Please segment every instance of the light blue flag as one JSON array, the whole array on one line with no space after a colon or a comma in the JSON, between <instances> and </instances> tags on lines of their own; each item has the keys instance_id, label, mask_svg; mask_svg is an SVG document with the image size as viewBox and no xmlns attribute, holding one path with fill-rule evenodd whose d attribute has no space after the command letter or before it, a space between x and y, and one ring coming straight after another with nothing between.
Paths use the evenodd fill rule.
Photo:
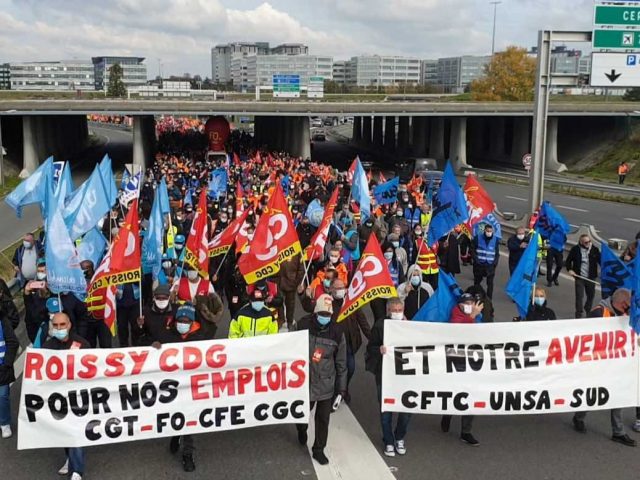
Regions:
<instances>
[{"instance_id":1,"label":"light blue flag","mask_svg":"<svg viewBox=\"0 0 640 480\"><path fill-rule=\"evenodd\" d=\"M322 221L324 216L324 208L318 199L313 199L309 204L304 215L309 219L309 223L315 227L318 228Z\"/></svg>"},{"instance_id":2,"label":"light blue flag","mask_svg":"<svg viewBox=\"0 0 640 480\"><path fill-rule=\"evenodd\" d=\"M352 183L351 194L351 198L357 202L359 206L361 214L361 222L366 221L371 215L371 202L367 176L359 158L355 159L356 164Z\"/></svg>"},{"instance_id":3,"label":"light blue flag","mask_svg":"<svg viewBox=\"0 0 640 480\"><path fill-rule=\"evenodd\" d=\"M83 271L80 266L80 259L73 242L68 233L68 231L59 209L53 209L49 223L49 229L47 233L46 251L47 269L47 284L49 289L54 293L70 292L75 294L82 295L86 293L87 286Z\"/></svg>"},{"instance_id":4,"label":"light blue flag","mask_svg":"<svg viewBox=\"0 0 640 480\"><path fill-rule=\"evenodd\" d=\"M138 173L130 177L129 182L125 186L125 187L120 193L120 204L126 207L133 199L138 198L140 187L142 172L138 172Z\"/></svg>"},{"instance_id":5,"label":"light blue flag","mask_svg":"<svg viewBox=\"0 0 640 480\"><path fill-rule=\"evenodd\" d=\"M63 161L56 161L54 162L53 163L53 182L54 188L57 188L58 182L65 166L65 162Z\"/></svg>"},{"instance_id":6,"label":"light blue flag","mask_svg":"<svg viewBox=\"0 0 640 480\"><path fill-rule=\"evenodd\" d=\"M187 205L188 204L193 206L193 201L192 197L191 188L188 188L185 193L185 196L183 201L183 205Z\"/></svg>"},{"instance_id":7,"label":"light blue flag","mask_svg":"<svg viewBox=\"0 0 640 480\"><path fill-rule=\"evenodd\" d=\"M170 204L169 200L167 187L166 182L164 177L163 177L156 191L156 195L160 197L160 209L163 215L170 214Z\"/></svg>"},{"instance_id":8,"label":"light blue flag","mask_svg":"<svg viewBox=\"0 0 640 480\"><path fill-rule=\"evenodd\" d=\"M634 261L632 295L630 309L630 325L638 335L640 332L640 258L639 253L637 253ZM640 252L640 239L637 243L637 252Z\"/></svg>"},{"instance_id":9,"label":"light blue flag","mask_svg":"<svg viewBox=\"0 0 640 480\"><path fill-rule=\"evenodd\" d=\"M498 240L502 239L501 229L501 225L499 221L495 216L494 213L489 213L483 220L478 223L474 225L473 236L476 237L480 233L484 233L484 226L488 224L492 226L494 231L494 235Z\"/></svg>"},{"instance_id":10,"label":"light blue flag","mask_svg":"<svg viewBox=\"0 0 640 480\"><path fill-rule=\"evenodd\" d=\"M112 166L112 161L106 153L99 165L102 177L105 190L107 193L107 197L109 201L109 206L112 207L115 203L117 199L118 194L118 190L116 184L115 177L113 173Z\"/></svg>"},{"instance_id":11,"label":"light blue flag","mask_svg":"<svg viewBox=\"0 0 640 480\"><path fill-rule=\"evenodd\" d=\"M428 322L439 322L444 323L449 322L451 312L463 292L457 284L454 277L441 269L439 273L438 287L433 295L427 300L416 314L412 320Z\"/></svg>"},{"instance_id":12,"label":"light blue flag","mask_svg":"<svg viewBox=\"0 0 640 480\"><path fill-rule=\"evenodd\" d=\"M457 181L450 163L447 162L439 190L433 198L433 215L429 225L428 238L429 245L433 245L442 237L446 235L457 226L467 221L469 217L465 197L463 191Z\"/></svg>"},{"instance_id":13,"label":"light blue flag","mask_svg":"<svg viewBox=\"0 0 640 480\"><path fill-rule=\"evenodd\" d=\"M399 182L399 177L392 178L393 179L381 184L377 185L373 188L373 193L377 203L381 205L393 203L397 201L397 197Z\"/></svg>"},{"instance_id":14,"label":"light blue flag","mask_svg":"<svg viewBox=\"0 0 640 480\"><path fill-rule=\"evenodd\" d=\"M131 175L127 167L125 167L122 174L120 188L122 190L124 190L127 184L129 183Z\"/></svg>"},{"instance_id":15,"label":"light blue flag","mask_svg":"<svg viewBox=\"0 0 640 480\"><path fill-rule=\"evenodd\" d=\"M107 249L108 242L98 228L93 228L84 235L78 248L78 254L81 261L88 260L92 261L96 269L100 263Z\"/></svg>"},{"instance_id":16,"label":"light blue flag","mask_svg":"<svg viewBox=\"0 0 640 480\"><path fill-rule=\"evenodd\" d=\"M83 193L81 199L78 194L73 199L74 201L64 209L63 216L72 240L75 240L96 226L99 220L111 210L111 204L103 180L99 166L96 166L92 174L82 187Z\"/></svg>"},{"instance_id":17,"label":"light blue flag","mask_svg":"<svg viewBox=\"0 0 640 480\"><path fill-rule=\"evenodd\" d=\"M75 186L72 177L71 171L71 167L69 162L64 162L64 166L61 173L60 177L57 182L56 187L55 193L57 198L64 200L72 194L75 189Z\"/></svg>"},{"instance_id":18,"label":"light blue flag","mask_svg":"<svg viewBox=\"0 0 640 480\"><path fill-rule=\"evenodd\" d=\"M37 170L15 188L10 194L5 197L5 201L10 207L14 209L18 218L21 218L22 208L27 205L39 203L42 204L45 200L47 194L46 189L46 185L53 180L53 157L49 157L44 163L39 166Z\"/></svg>"},{"instance_id":19,"label":"light blue flag","mask_svg":"<svg viewBox=\"0 0 640 480\"><path fill-rule=\"evenodd\" d=\"M601 248L601 280L602 298L605 299L609 297L619 288L624 288L631 289L633 284L633 261L627 264L616 255L613 252L606 243L602 243Z\"/></svg>"},{"instance_id":20,"label":"light blue flag","mask_svg":"<svg viewBox=\"0 0 640 480\"><path fill-rule=\"evenodd\" d=\"M149 226L143 239L141 256L142 258L142 268L143 274L152 273L153 279L157 278L161 268L163 249L164 225L163 214L161 210L161 206L160 195L156 194L154 199L149 221Z\"/></svg>"},{"instance_id":21,"label":"light blue flag","mask_svg":"<svg viewBox=\"0 0 640 480\"><path fill-rule=\"evenodd\" d=\"M227 190L228 178L228 174L226 168L218 168L211 173L211 177L208 188L209 196L216 198L226 195Z\"/></svg>"},{"instance_id":22,"label":"light blue flag","mask_svg":"<svg viewBox=\"0 0 640 480\"><path fill-rule=\"evenodd\" d=\"M506 287L506 293L516 304L521 318L526 318L531 302L534 287L536 283L539 265L538 258L538 233L534 231L528 245L518 263Z\"/></svg>"}]
</instances>

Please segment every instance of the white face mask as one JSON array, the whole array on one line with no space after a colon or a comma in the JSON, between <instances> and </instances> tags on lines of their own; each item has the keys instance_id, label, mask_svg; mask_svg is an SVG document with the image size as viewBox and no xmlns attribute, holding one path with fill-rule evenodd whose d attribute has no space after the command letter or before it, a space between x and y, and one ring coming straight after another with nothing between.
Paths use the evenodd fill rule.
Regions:
<instances>
[{"instance_id":1,"label":"white face mask","mask_svg":"<svg viewBox=\"0 0 640 480\"><path fill-rule=\"evenodd\" d=\"M402 312L393 312L390 314L390 318L393 320L403 320L404 318L404 313Z\"/></svg>"},{"instance_id":2,"label":"white face mask","mask_svg":"<svg viewBox=\"0 0 640 480\"><path fill-rule=\"evenodd\" d=\"M45 280L47 276L46 272L37 272L36 275L37 280L42 281L44 281Z\"/></svg>"},{"instance_id":3,"label":"white face mask","mask_svg":"<svg viewBox=\"0 0 640 480\"><path fill-rule=\"evenodd\" d=\"M187 274L188 279L192 281L193 281L197 280L198 276L198 272L196 271L188 271Z\"/></svg>"},{"instance_id":4,"label":"white face mask","mask_svg":"<svg viewBox=\"0 0 640 480\"><path fill-rule=\"evenodd\" d=\"M524 240L525 236L524 234L518 234L517 237L518 240Z\"/></svg>"},{"instance_id":5,"label":"white face mask","mask_svg":"<svg viewBox=\"0 0 640 480\"><path fill-rule=\"evenodd\" d=\"M463 305L462 309L465 314L469 315L472 313L473 309L473 305L467 304L463 304Z\"/></svg>"},{"instance_id":6,"label":"white face mask","mask_svg":"<svg viewBox=\"0 0 640 480\"><path fill-rule=\"evenodd\" d=\"M176 326L176 330L177 330L179 334L183 335L189 332L191 325L190 323L177 323Z\"/></svg>"},{"instance_id":7,"label":"white face mask","mask_svg":"<svg viewBox=\"0 0 640 480\"><path fill-rule=\"evenodd\" d=\"M339 262L340 258L341 257L331 256L329 257L330 261L330 262L334 264Z\"/></svg>"},{"instance_id":8,"label":"white face mask","mask_svg":"<svg viewBox=\"0 0 640 480\"><path fill-rule=\"evenodd\" d=\"M335 290L334 295L335 298L338 299L342 299L344 298L346 293L346 289L337 289L339 290Z\"/></svg>"},{"instance_id":9,"label":"white face mask","mask_svg":"<svg viewBox=\"0 0 640 480\"><path fill-rule=\"evenodd\" d=\"M154 302L156 306L159 310L166 310L169 305L169 299L164 300L160 300L156 299Z\"/></svg>"},{"instance_id":10,"label":"white face mask","mask_svg":"<svg viewBox=\"0 0 640 480\"><path fill-rule=\"evenodd\" d=\"M493 232L485 232L485 236L488 238L492 238L493 236Z\"/></svg>"}]
</instances>

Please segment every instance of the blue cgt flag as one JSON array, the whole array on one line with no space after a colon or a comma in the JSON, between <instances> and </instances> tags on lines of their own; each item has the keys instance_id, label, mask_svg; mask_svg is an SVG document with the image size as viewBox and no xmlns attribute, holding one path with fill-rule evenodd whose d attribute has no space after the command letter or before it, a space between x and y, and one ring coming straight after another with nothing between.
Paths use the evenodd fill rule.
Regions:
<instances>
[{"instance_id":1,"label":"blue cgt flag","mask_svg":"<svg viewBox=\"0 0 640 480\"><path fill-rule=\"evenodd\" d=\"M635 258L633 272L632 293L630 309L630 325L638 335L640 332L640 259L638 252ZM640 250L640 241L638 241L637 246ZM640 252L638 249L635 251Z\"/></svg>"},{"instance_id":2,"label":"blue cgt flag","mask_svg":"<svg viewBox=\"0 0 640 480\"><path fill-rule=\"evenodd\" d=\"M355 166L351 190L351 198L358 203L361 213L361 217L362 223L371 216L371 203L367 177L359 158L354 159Z\"/></svg>"},{"instance_id":3,"label":"blue cgt flag","mask_svg":"<svg viewBox=\"0 0 640 480\"><path fill-rule=\"evenodd\" d=\"M22 208L27 205L44 202L47 195L46 188L49 182L53 183L53 157L49 157L44 163L39 166L37 170L15 188L10 194L5 197L5 201L10 207L14 209L18 218L21 218Z\"/></svg>"},{"instance_id":4,"label":"blue cgt flag","mask_svg":"<svg viewBox=\"0 0 640 480\"><path fill-rule=\"evenodd\" d=\"M451 312L463 292L457 284L454 277L440 269L439 276L438 287L433 295L424 304L416 314L412 320L427 322L436 322L445 323L449 322Z\"/></svg>"},{"instance_id":5,"label":"blue cgt flag","mask_svg":"<svg viewBox=\"0 0 640 480\"><path fill-rule=\"evenodd\" d=\"M161 269L162 256L163 250L164 224L163 214L161 210L161 196L156 194L153 204L149 220L149 227L144 237L142 245L142 270L143 274L152 273L153 279L156 279Z\"/></svg>"},{"instance_id":6,"label":"blue cgt flag","mask_svg":"<svg viewBox=\"0 0 640 480\"><path fill-rule=\"evenodd\" d=\"M539 265L537 257L538 253L538 233L534 232L528 245L518 263L506 287L506 294L516 303L520 317L525 318L527 315L531 301L534 286L536 282Z\"/></svg>"},{"instance_id":7,"label":"blue cgt flag","mask_svg":"<svg viewBox=\"0 0 640 480\"><path fill-rule=\"evenodd\" d=\"M74 201L69 203L63 212L64 220L72 240L75 240L96 226L98 222L104 215L110 211L112 205L104 184L102 175L100 171L100 167L96 166L92 174L86 182L81 186L82 192L74 197Z\"/></svg>"},{"instance_id":8,"label":"blue cgt flag","mask_svg":"<svg viewBox=\"0 0 640 480\"><path fill-rule=\"evenodd\" d=\"M448 162L443 175L441 184L437 193L433 198L433 215L429 226L428 237L429 245L433 245L442 237L446 235L457 226L467 221L469 217L465 197L463 192L455 177L451 164Z\"/></svg>"},{"instance_id":9,"label":"blue cgt flag","mask_svg":"<svg viewBox=\"0 0 640 480\"><path fill-rule=\"evenodd\" d=\"M494 232L494 236L500 240L502 239L501 226L499 221L493 213L489 213L483 220L478 223L474 225L473 236L475 237L479 234L484 231L484 225L492 225Z\"/></svg>"},{"instance_id":10,"label":"blue cgt flag","mask_svg":"<svg viewBox=\"0 0 640 480\"><path fill-rule=\"evenodd\" d=\"M80 258L72 240L70 237L59 209L54 209L48 223L46 247L47 273L47 283L48 287L53 293L70 292L77 294L86 294L86 282L83 271L80 266Z\"/></svg>"},{"instance_id":11,"label":"blue cgt flag","mask_svg":"<svg viewBox=\"0 0 640 480\"><path fill-rule=\"evenodd\" d=\"M163 215L170 214L170 204L168 195L168 191L165 179L163 176L156 192L156 195L158 195L160 199L160 208Z\"/></svg>"},{"instance_id":12,"label":"blue cgt flag","mask_svg":"<svg viewBox=\"0 0 640 480\"><path fill-rule=\"evenodd\" d=\"M570 226L564 217L556 210L552 206L548 201L544 201L541 206L538 218L535 223L534 228L539 232L543 239L548 241L550 246L556 250L563 252L566 241L566 237L570 230Z\"/></svg>"},{"instance_id":13,"label":"blue cgt flag","mask_svg":"<svg viewBox=\"0 0 640 480\"><path fill-rule=\"evenodd\" d=\"M393 179L381 184L377 185L373 188L373 193L377 203L380 205L393 203L397 201L397 197L399 182L399 177L392 178Z\"/></svg>"},{"instance_id":14,"label":"blue cgt flag","mask_svg":"<svg viewBox=\"0 0 640 480\"><path fill-rule=\"evenodd\" d=\"M98 228L93 228L83 236L80 244L77 249L80 261L87 260L92 261L95 268L99 266L102 259L106 251L108 243L107 241Z\"/></svg>"},{"instance_id":15,"label":"blue cgt flag","mask_svg":"<svg viewBox=\"0 0 640 480\"><path fill-rule=\"evenodd\" d=\"M632 263L637 260L632 261L627 265L617 256L616 256L606 244L602 242L601 249L601 286L603 299L610 297L616 289L621 288L631 289L633 284L633 267Z\"/></svg>"}]
</instances>

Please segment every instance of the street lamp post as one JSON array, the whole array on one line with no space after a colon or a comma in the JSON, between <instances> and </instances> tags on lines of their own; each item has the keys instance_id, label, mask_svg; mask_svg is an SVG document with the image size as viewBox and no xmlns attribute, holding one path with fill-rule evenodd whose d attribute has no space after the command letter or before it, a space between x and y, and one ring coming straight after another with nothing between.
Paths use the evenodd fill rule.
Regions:
<instances>
[{"instance_id":1,"label":"street lamp post","mask_svg":"<svg viewBox=\"0 0 640 480\"><path fill-rule=\"evenodd\" d=\"M495 51L495 44L496 28L497 10L497 6L503 2L501 1L493 1L489 3L494 6L493 7L494 9L493 22L492 45L492 56L494 55Z\"/></svg>"}]
</instances>

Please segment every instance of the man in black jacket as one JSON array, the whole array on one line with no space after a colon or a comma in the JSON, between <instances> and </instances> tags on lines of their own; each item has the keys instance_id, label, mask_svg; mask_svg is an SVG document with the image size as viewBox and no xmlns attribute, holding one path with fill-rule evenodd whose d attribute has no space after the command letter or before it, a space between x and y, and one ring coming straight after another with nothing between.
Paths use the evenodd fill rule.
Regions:
<instances>
[{"instance_id":1,"label":"man in black jacket","mask_svg":"<svg viewBox=\"0 0 640 480\"><path fill-rule=\"evenodd\" d=\"M508 261L510 274L512 274L516 267L525 250L528 245L530 239L530 235L527 235L524 227L518 227L515 234L509 238L507 245L509 253L509 257Z\"/></svg>"},{"instance_id":2,"label":"man in black jacket","mask_svg":"<svg viewBox=\"0 0 640 480\"><path fill-rule=\"evenodd\" d=\"M304 317L297 322L297 330L305 330L309 332L309 352L310 356L309 371L309 379L311 408L315 407L315 439L312 449L312 456L321 466L330 463L323 451L327 442L330 417L332 407L338 407L346 391L347 386L346 345L342 328L332 320L333 311L333 300L330 295L324 294L318 298L313 314ZM307 434L308 424L297 424L298 438L301 445L306 445L308 438ZM335 393L339 394L333 401Z\"/></svg>"},{"instance_id":3,"label":"man in black jacket","mask_svg":"<svg viewBox=\"0 0 640 480\"><path fill-rule=\"evenodd\" d=\"M570 274L574 277L575 285L575 318L582 318L584 312L590 312L592 308L595 295L595 280L598 276L598 270L600 263L600 250L592 244L590 237L586 234L580 235L579 244L573 247L570 251L565 262L565 265Z\"/></svg>"},{"instance_id":4,"label":"man in black jacket","mask_svg":"<svg viewBox=\"0 0 640 480\"><path fill-rule=\"evenodd\" d=\"M2 438L8 438L12 436L11 425L10 390L10 385L15 379L15 375L13 365L17 355L19 347L19 343L10 321L8 317L2 315L0 318L0 432Z\"/></svg>"}]
</instances>

